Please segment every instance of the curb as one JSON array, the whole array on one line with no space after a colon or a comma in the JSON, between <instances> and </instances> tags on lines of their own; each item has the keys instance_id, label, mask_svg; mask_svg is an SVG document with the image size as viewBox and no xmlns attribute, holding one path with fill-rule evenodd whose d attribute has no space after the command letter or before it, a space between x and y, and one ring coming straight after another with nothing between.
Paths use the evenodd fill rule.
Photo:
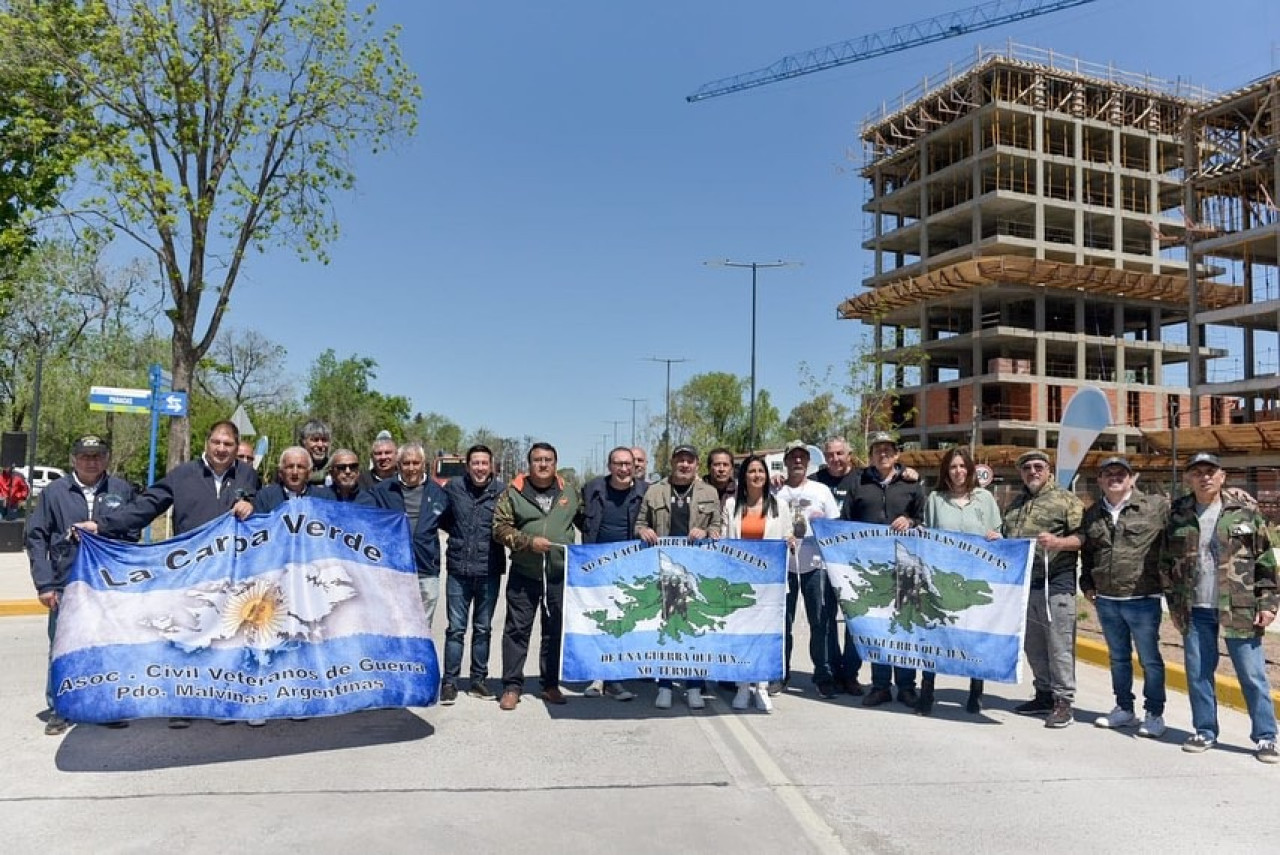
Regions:
<instances>
[{"instance_id":1,"label":"curb","mask_svg":"<svg viewBox=\"0 0 1280 855\"><path fill-rule=\"evenodd\" d=\"M15 616L27 616L44 615L48 613L48 609L36 599L28 600L0 600L0 617Z\"/></svg>"},{"instance_id":2,"label":"curb","mask_svg":"<svg viewBox=\"0 0 1280 855\"><path fill-rule=\"evenodd\" d=\"M1242 691L1236 678L1215 674L1215 692L1218 703L1240 711L1248 712ZM1110 670L1110 659L1109 652L1105 644L1091 639L1077 638L1076 645L1077 660L1084 661L1101 668ZM1166 687L1187 694L1187 679L1184 667L1165 661L1165 677ZM1273 689L1271 698L1279 716L1280 714L1280 692ZM1135 653L1133 660L1135 677L1143 673L1139 662Z\"/></svg>"}]
</instances>

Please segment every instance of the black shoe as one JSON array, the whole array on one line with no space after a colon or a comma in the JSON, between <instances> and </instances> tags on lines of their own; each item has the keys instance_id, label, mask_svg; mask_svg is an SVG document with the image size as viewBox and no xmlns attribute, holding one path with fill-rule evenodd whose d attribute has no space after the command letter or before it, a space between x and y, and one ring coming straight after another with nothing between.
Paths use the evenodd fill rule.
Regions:
<instances>
[{"instance_id":1,"label":"black shoe","mask_svg":"<svg viewBox=\"0 0 1280 855\"><path fill-rule=\"evenodd\" d=\"M837 693L835 685L832 681L824 681L817 682L816 687L818 696L823 699L830 699L835 698Z\"/></svg>"},{"instance_id":2,"label":"black shoe","mask_svg":"<svg viewBox=\"0 0 1280 855\"><path fill-rule=\"evenodd\" d=\"M188 729L191 725L191 719L184 717L172 717L168 719L168 727L171 729Z\"/></svg>"},{"instance_id":3,"label":"black shoe","mask_svg":"<svg viewBox=\"0 0 1280 855\"><path fill-rule=\"evenodd\" d=\"M910 686L900 687L897 695L898 701L909 707L915 708L918 704L919 698L917 691L914 687Z\"/></svg>"},{"instance_id":4,"label":"black shoe","mask_svg":"<svg viewBox=\"0 0 1280 855\"><path fill-rule=\"evenodd\" d=\"M1047 692L1037 692L1035 697L1031 700L1016 706L1012 709L1016 714L1023 715L1046 715L1054 709L1054 701L1051 693Z\"/></svg>"},{"instance_id":5,"label":"black shoe","mask_svg":"<svg viewBox=\"0 0 1280 855\"><path fill-rule=\"evenodd\" d=\"M1070 702L1064 699L1057 699L1054 703L1052 712L1047 716L1044 727L1049 728L1064 728L1072 724L1074 720L1072 706Z\"/></svg>"},{"instance_id":6,"label":"black shoe","mask_svg":"<svg viewBox=\"0 0 1280 855\"><path fill-rule=\"evenodd\" d=\"M983 708L982 699L984 691L984 681L975 679L971 679L970 684L970 690L966 706L966 711L972 714L977 714L981 712Z\"/></svg>"},{"instance_id":7,"label":"black shoe","mask_svg":"<svg viewBox=\"0 0 1280 855\"><path fill-rule=\"evenodd\" d=\"M888 689L872 688L865 696L862 702L862 706L867 707L875 707L883 704L888 703L892 700L892 692Z\"/></svg>"},{"instance_id":8,"label":"black shoe","mask_svg":"<svg viewBox=\"0 0 1280 855\"><path fill-rule=\"evenodd\" d=\"M458 694L457 686L453 684L445 684L441 686L440 695L440 701L441 705L453 705L456 701Z\"/></svg>"},{"instance_id":9,"label":"black shoe","mask_svg":"<svg viewBox=\"0 0 1280 855\"><path fill-rule=\"evenodd\" d=\"M50 736L62 735L71 727L71 723L56 713L51 712L44 727L44 734Z\"/></svg>"},{"instance_id":10,"label":"black shoe","mask_svg":"<svg viewBox=\"0 0 1280 855\"><path fill-rule=\"evenodd\" d=\"M103 727L111 729L124 729L129 727L129 722L125 720L117 720L115 721L106 722L102 724Z\"/></svg>"},{"instance_id":11,"label":"black shoe","mask_svg":"<svg viewBox=\"0 0 1280 855\"><path fill-rule=\"evenodd\" d=\"M489 687L486 680L482 678L472 678L467 694L472 697L487 700L491 700L495 698L495 694Z\"/></svg>"},{"instance_id":12,"label":"black shoe","mask_svg":"<svg viewBox=\"0 0 1280 855\"><path fill-rule=\"evenodd\" d=\"M918 715L925 716L930 715L934 704L934 692L932 688L926 687L921 691L915 708Z\"/></svg>"},{"instance_id":13,"label":"black shoe","mask_svg":"<svg viewBox=\"0 0 1280 855\"><path fill-rule=\"evenodd\" d=\"M768 696L775 696L783 692L785 688L785 681L772 681L768 683L767 692Z\"/></svg>"},{"instance_id":14,"label":"black shoe","mask_svg":"<svg viewBox=\"0 0 1280 855\"><path fill-rule=\"evenodd\" d=\"M864 688L855 677L845 681L844 685L844 689L846 693L852 696L859 697L864 694Z\"/></svg>"}]
</instances>

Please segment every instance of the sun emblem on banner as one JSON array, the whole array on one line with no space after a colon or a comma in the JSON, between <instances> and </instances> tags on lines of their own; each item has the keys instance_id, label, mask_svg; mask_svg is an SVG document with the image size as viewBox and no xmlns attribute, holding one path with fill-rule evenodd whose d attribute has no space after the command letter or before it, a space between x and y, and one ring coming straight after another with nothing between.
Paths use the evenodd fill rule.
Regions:
<instances>
[{"instance_id":1,"label":"sun emblem on banner","mask_svg":"<svg viewBox=\"0 0 1280 855\"><path fill-rule=\"evenodd\" d=\"M227 639L241 633L252 647L266 648L277 646L285 628L288 610L284 591L277 585L264 580L257 580L244 586L226 599L221 614L221 636Z\"/></svg>"}]
</instances>

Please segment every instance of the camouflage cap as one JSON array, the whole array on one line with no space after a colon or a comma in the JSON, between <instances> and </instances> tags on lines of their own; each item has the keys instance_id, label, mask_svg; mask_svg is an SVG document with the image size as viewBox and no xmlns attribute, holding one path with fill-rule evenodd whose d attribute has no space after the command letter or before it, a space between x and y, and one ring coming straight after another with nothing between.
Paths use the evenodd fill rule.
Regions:
<instances>
[{"instance_id":1,"label":"camouflage cap","mask_svg":"<svg viewBox=\"0 0 1280 855\"><path fill-rule=\"evenodd\" d=\"M1221 469L1221 464L1219 459L1216 455L1206 452L1194 454L1187 462L1185 469L1188 470L1200 464L1209 465Z\"/></svg>"},{"instance_id":2,"label":"camouflage cap","mask_svg":"<svg viewBox=\"0 0 1280 855\"><path fill-rule=\"evenodd\" d=\"M892 444L896 450L898 447L898 441L896 436L891 433L884 431L878 431L868 435L866 447L870 449L879 444Z\"/></svg>"},{"instance_id":3,"label":"camouflage cap","mask_svg":"<svg viewBox=\"0 0 1280 855\"><path fill-rule=\"evenodd\" d=\"M784 458L794 451L798 450L803 452L806 458L812 457L807 444L800 440L794 440L787 443L784 449Z\"/></svg>"},{"instance_id":4,"label":"camouflage cap","mask_svg":"<svg viewBox=\"0 0 1280 855\"><path fill-rule=\"evenodd\" d=\"M1131 474L1134 470L1128 459L1122 456L1111 456L1102 461L1098 467L1098 471L1101 472L1112 466L1118 466L1123 468Z\"/></svg>"},{"instance_id":5,"label":"camouflage cap","mask_svg":"<svg viewBox=\"0 0 1280 855\"><path fill-rule=\"evenodd\" d=\"M1044 461L1047 465L1050 461L1048 454L1042 450L1036 449L1024 453L1016 459L1016 466L1020 468L1029 462L1036 461Z\"/></svg>"}]
</instances>

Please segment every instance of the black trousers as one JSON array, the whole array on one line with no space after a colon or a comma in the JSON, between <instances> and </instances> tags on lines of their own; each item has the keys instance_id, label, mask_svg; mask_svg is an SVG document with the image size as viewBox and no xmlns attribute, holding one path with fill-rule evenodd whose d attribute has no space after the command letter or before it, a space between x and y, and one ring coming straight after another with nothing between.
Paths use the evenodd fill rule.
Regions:
<instances>
[{"instance_id":1,"label":"black trousers","mask_svg":"<svg viewBox=\"0 0 1280 855\"><path fill-rule=\"evenodd\" d=\"M506 589L506 613L502 643L503 670L502 675L504 689L509 687L522 688L524 683L524 671L534 619L541 612L540 630L541 638L539 661L541 683L543 690L559 686L560 648L561 644L563 591L563 579L545 584L542 579L534 579L514 571L509 574Z\"/></svg>"}]
</instances>

